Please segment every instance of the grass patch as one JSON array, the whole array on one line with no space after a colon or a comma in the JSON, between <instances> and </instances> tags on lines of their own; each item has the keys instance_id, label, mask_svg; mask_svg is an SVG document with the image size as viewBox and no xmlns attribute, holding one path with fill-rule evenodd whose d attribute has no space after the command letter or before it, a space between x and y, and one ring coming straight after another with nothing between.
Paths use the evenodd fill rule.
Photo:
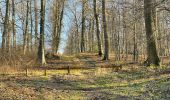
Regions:
<instances>
[{"instance_id":1,"label":"grass patch","mask_svg":"<svg viewBox=\"0 0 170 100\"><path fill-rule=\"evenodd\" d=\"M31 99L40 100L38 99L47 100L55 100L55 99L59 100L63 99L70 100L68 99L77 100L77 99L84 100L89 100L99 99L104 100L113 99L119 100L123 99L127 99L134 100L132 99L152 100L150 99L157 100L163 100L161 99L167 100L170 98L169 93L170 95L170 74L167 72L161 73L162 71L166 71L169 67L161 66L158 71L150 71L156 68L151 66L148 68L139 66L135 65L130 65L122 66L122 69L116 71L111 68L103 68L97 67L92 69L82 70L84 69L73 70L72 68L69 75L67 70L50 70L52 69L47 70L47 76L44 76L44 70L40 70L30 69L28 71L28 77L22 75L26 72L16 72L19 73L23 73L17 76L13 75L14 71L9 68L4 69L3 73L8 72L9 76L1 74L0 79L0 99ZM90 57L86 54L80 54L82 55L68 56L62 56L60 60L68 62L76 59L76 64L80 59L78 58L84 59ZM117 64L123 64L123 62L114 62ZM53 60L55 64L58 61ZM81 63L85 63L83 60Z\"/></svg>"}]
</instances>

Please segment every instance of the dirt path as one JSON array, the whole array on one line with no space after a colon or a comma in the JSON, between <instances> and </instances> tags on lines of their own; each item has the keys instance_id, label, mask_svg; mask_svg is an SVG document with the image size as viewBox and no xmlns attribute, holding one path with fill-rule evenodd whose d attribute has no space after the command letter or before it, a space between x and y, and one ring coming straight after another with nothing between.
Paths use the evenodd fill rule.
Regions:
<instances>
[{"instance_id":1,"label":"dirt path","mask_svg":"<svg viewBox=\"0 0 170 100\"><path fill-rule=\"evenodd\" d=\"M54 60L48 63L49 67L57 68L62 67L67 68L68 64L70 67L79 68L78 70L71 70L70 74L67 73L67 70L47 70L47 76L44 76L44 71L39 70L35 71L35 70L29 71L28 78L22 75L18 76L6 76L0 76L0 100L29 100L143 100L148 99L161 100L162 97L169 98L164 100L169 100L170 96L167 94L170 94L170 76L169 72L170 68L166 69L166 70L159 73L151 72L153 71L146 70L146 67L138 66L137 65L132 69L132 65L127 66L123 66L122 70L114 71L113 68L104 68L99 66L109 65L112 61L104 62L98 57L94 55L79 55L72 59L66 60ZM84 70L81 70L83 67L88 69Z\"/></svg>"},{"instance_id":2,"label":"dirt path","mask_svg":"<svg viewBox=\"0 0 170 100\"><path fill-rule=\"evenodd\" d=\"M80 56L76 57L73 59L65 61L63 60L49 60L47 63L47 68L50 69L67 69L69 65L71 69L91 69L99 66L96 65L99 65L99 59L95 59L98 57L96 55L94 60L94 56L86 55L82 55L84 56Z\"/></svg>"},{"instance_id":3,"label":"dirt path","mask_svg":"<svg viewBox=\"0 0 170 100\"><path fill-rule=\"evenodd\" d=\"M85 67L86 66L91 67L96 67L96 63L98 63L96 61L91 58L93 57L85 56L81 56L80 58L79 56L80 63L83 63Z\"/></svg>"}]
</instances>

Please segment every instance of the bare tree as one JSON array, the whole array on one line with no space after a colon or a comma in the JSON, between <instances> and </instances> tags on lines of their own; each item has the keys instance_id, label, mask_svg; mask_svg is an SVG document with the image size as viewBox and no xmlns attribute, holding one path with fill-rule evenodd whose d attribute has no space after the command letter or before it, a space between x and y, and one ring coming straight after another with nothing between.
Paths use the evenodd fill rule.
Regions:
<instances>
[{"instance_id":1,"label":"bare tree","mask_svg":"<svg viewBox=\"0 0 170 100\"><path fill-rule=\"evenodd\" d=\"M159 59L157 53L155 41L153 33L153 27L154 27L152 23L153 23L152 20L153 22L152 17L152 0L144 0L144 7L145 23L146 34L147 42L147 57L148 55L147 62L146 60L147 65L151 65L151 64L155 65L159 65L160 60Z\"/></svg>"},{"instance_id":2,"label":"bare tree","mask_svg":"<svg viewBox=\"0 0 170 100\"><path fill-rule=\"evenodd\" d=\"M54 11L53 17L54 21L52 21L53 23L52 22L53 28L52 37L53 35L52 40L52 47L53 53L57 53L58 51L59 46L60 42L60 38L61 34L62 30L61 32L62 28L62 24L64 12L65 2L65 0L63 0L59 2L57 1L55 1L54 9L52 10L54 10L53 13Z\"/></svg>"},{"instance_id":3,"label":"bare tree","mask_svg":"<svg viewBox=\"0 0 170 100\"><path fill-rule=\"evenodd\" d=\"M101 56L102 56L101 42L100 36L99 23L98 17L96 4L96 0L93 0L94 14L94 15L96 22L96 33L98 44L98 55Z\"/></svg>"},{"instance_id":4,"label":"bare tree","mask_svg":"<svg viewBox=\"0 0 170 100\"><path fill-rule=\"evenodd\" d=\"M45 0L41 0L41 4L40 19L40 37L39 41L38 54L38 62L42 64L42 65L46 64L45 56L45 52L44 37L44 32L45 18Z\"/></svg>"},{"instance_id":5,"label":"bare tree","mask_svg":"<svg viewBox=\"0 0 170 100\"><path fill-rule=\"evenodd\" d=\"M16 27L15 22L15 17L16 19L15 14L15 0L12 0L12 23L13 37L13 47L15 51L16 49L16 28L15 25Z\"/></svg>"},{"instance_id":6,"label":"bare tree","mask_svg":"<svg viewBox=\"0 0 170 100\"><path fill-rule=\"evenodd\" d=\"M2 50L5 51L6 49L7 36L8 32L9 16L9 0L6 0L6 11L4 25L4 30L2 36Z\"/></svg>"},{"instance_id":7,"label":"bare tree","mask_svg":"<svg viewBox=\"0 0 170 100\"><path fill-rule=\"evenodd\" d=\"M35 21L35 46L37 46L38 42L38 11L37 0L34 0L34 7Z\"/></svg>"},{"instance_id":8,"label":"bare tree","mask_svg":"<svg viewBox=\"0 0 170 100\"><path fill-rule=\"evenodd\" d=\"M25 55L28 45L28 28L29 18L28 20L29 14L29 1L27 0L27 7L26 20L25 28L24 32L23 36L24 34L23 38L24 36L23 47L23 51Z\"/></svg>"},{"instance_id":9,"label":"bare tree","mask_svg":"<svg viewBox=\"0 0 170 100\"><path fill-rule=\"evenodd\" d=\"M106 19L105 8L105 0L102 0L102 14L103 22L104 36L104 47L105 45L104 50L104 56L103 60L108 60L109 58L109 44L108 40L107 27Z\"/></svg>"},{"instance_id":10,"label":"bare tree","mask_svg":"<svg viewBox=\"0 0 170 100\"><path fill-rule=\"evenodd\" d=\"M30 37L31 49L32 52L33 48L33 21L32 8L32 1L30 1L30 23L31 21L30 26L30 30L31 32Z\"/></svg>"},{"instance_id":11,"label":"bare tree","mask_svg":"<svg viewBox=\"0 0 170 100\"><path fill-rule=\"evenodd\" d=\"M85 52L85 42L84 38L85 28L85 8L86 0L82 0L82 26L81 39L81 52Z\"/></svg>"}]
</instances>

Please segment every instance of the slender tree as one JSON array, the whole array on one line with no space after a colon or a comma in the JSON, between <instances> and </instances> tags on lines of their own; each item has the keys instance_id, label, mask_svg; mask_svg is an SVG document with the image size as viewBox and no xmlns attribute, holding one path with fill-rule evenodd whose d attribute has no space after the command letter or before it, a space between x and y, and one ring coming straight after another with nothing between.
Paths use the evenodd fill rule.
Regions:
<instances>
[{"instance_id":1,"label":"slender tree","mask_svg":"<svg viewBox=\"0 0 170 100\"><path fill-rule=\"evenodd\" d=\"M104 56L103 60L108 60L109 58L109 44L108 40L107 27L106 19L105 8L105 0L102 0L102 15L103 23L104 37Z\"/></svg>"},{"instance_id":2,"label":"slender tree","mask_svg":"<svg viewBox=\"0 0 170 100\"><path fill-rule=\"evenodd\" d=\"M93 3L94 15L96 22L96 33L98 44L98 55L101 56L102 56L101 44L100 33L99 26L99 22L98 17L96 4L96 0L93 0Z\"/></svg>"},{"instance_id":3,"label":"slender tree","mask_svg":"<svg viewBox=\"0 0 170 100\"><path fill-rule=\"evenodd\" d=\"M81 39L81 52L85 52L85 42L84 38L85 28L85 6L86 0L82 0L82 26Z\"/></svg>"},{"instance_id":4,"label":"slender tree","mask_svg":"<svg viewBox=\"0 0 170 100\"><path fill-rule=\"evenodd\" d=\"M30 36L31 48L32 51L33 49L33 21L32 8L32 1L30 1L30 19L31 23L30 28L31 33Z\"/></svg>"},{"instance_id":5,"label":"slender tree","mask_svg":"<svg viewBox=\"0 0 170 100\"><path fill-rule=\"evenodd\" d=\"M38 54L38 62L42 64L42 65L46 64L45 56L45 52L44 37L44 32L45 18L45 0L41 0L41 4L40 19L40 37L39 41Z\"/></svg>"},{"instance_id":6,"label":"slender tree","mask_svg":"<svg viewBox=\"0 0 170 100\"><path fill-rule=\"evenodd\" d=\"M28 26L29 18L28 20L29 14L29 1L27 0L27 9L26 18L26 22L25 26L26 24L24 34L23 38L24 36L23 47L23 51L25 55L28 45Z\"/></svg>"},{"instance_id":7,"label":"slender tree","mask_svg":"<svg viewBox=\"0 0 170 100\"><path fill-rule=\"evenodd\" d=\"M6 0L6 11L4 25L4 30L2 36L2 50L5 51L6 49L6 43L7 37L6 39L8 31L9 17L9 0Z\"/></svg>"},{"instance_id":8,"label":"slender tree","mask_svg":"<svg viewBox=\"0 0 170 100\"><path fill-rule=\"evenodd\" d=\"M15 51L16 49L16 34L15 21L15 0L12 0L12 23L13 37L13 47Z\"/></svg>"},{"instance_id":9,"label":"slender tree","mask_svg":"<svg viewBox=\"0 0 170 100\"><path fill-rule=\"evenodd\" d=\"M54 15L53 30L53 37L52 44L53 52L55 53L59 52L58 51L60 40L61 32L62 28L62 24L64 12L65 2L65 0L63 0L60 2L56 1L55 4Z\"/></svg>"},{"instance_id":10,"label":"slender tree","mask_svg":"<svg viewBox=\"0 0 170 100\"><path fill-rule=\"evenodd\" d=\"M38 11L37 0L34 0L34 7L35 21L35 46L38 46L38 21L39 23L38 18Z\"/></svg>"}]
</instances>

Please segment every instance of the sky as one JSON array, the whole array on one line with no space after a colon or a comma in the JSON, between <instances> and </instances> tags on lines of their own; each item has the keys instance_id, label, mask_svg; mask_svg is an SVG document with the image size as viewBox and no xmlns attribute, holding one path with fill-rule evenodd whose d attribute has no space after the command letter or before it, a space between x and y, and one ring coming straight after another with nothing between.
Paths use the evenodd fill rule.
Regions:
<instances>
[{"instance_id":1,"label":"sky","mask_svg":"<svg viewBox=\"0 0 170 100\"><path fill-rule=\"evenodd\" d=\"M59 53L63 53L64 51L64 49L66 45L68 37L69 31L71 24L71 17L70 19L71 15L72 14L68 14L70 13L68 9L66 7L64 11L66 12L64 12L63 21L63 25L62 29L61 38L59 50ZM68 15L69 15L69 16L68 17Z\"/></svg>"},{"instance_id":2,"label":"sky","mask_svg":"<svg viewBox=\"0 0 170 100\"><path fill-rule=\"evenodd\" d=\"M71 18L72 20L72 15L68 8L66 7L64 11L63 21L63 25L62 29L61 38L59 50L59 53L63 53L64 52L64 48L65 48L69 32L72 21ZM48 16L50 12L49 11L50 5L52 4L51 1L53 0L45 0L47 1L46 4L46 20L45 25L46 23L45 30L46 37L48 37L51 32L49 32L49 27L46 27L47 26L49 25L48 21L48 17L50 16ZM22 25L21 21L17 21L16 23L18 27L16 27L17 29L17 38L18 44L22 44L22 38L23 34ZM3 16L5 16L5 0L0 0L0 6ZM0 21L2 26L0 26L0 44L1 46L1 41L2 41L1 37L3 32L3 24L2 24L3 22L0 17ZM49 48L50 47L50 43L48 43L49 40L48 39L50 38L46 38L46 48ZM68 3L69 5L73 3L72 2L76 1L74 0L68 0ZM18 15L20 15L16 13L16 20L20 20L19 19ZM24 0L16 0L16 2L19 2ZM32 15L33 17L34 19L34 14ZM38 4L40 5L40 1ZM16 12L18 12L17 9ZM21 13L20 13L21 15L23 14ZM34 5L33 3L32 6ZM51 25L50 28L51 30ZM39 27L38 30L40 29ZM40 6L39 7L40 9Z\"/></svg>"},{"instance_id":3,"label":"sky","mask_svg":"<svg viewBox=\"0 0 170 100\"><path fill-rule=\"evenodd\" d=\"M79 1L77 0L68 0L68 4L67 2L64 12L63 20L63 24L61 36L61 40L59 49L59 53L63 53L64 52L64 48L65 48L67 42L68 36L71 26L73 22L73 17L74 17L72 12L71 11L70 7L71 8L77 8L75 9L79 12L81 10L81 6L75 5L75 2Z\"/></svg>"}]
</instances>

